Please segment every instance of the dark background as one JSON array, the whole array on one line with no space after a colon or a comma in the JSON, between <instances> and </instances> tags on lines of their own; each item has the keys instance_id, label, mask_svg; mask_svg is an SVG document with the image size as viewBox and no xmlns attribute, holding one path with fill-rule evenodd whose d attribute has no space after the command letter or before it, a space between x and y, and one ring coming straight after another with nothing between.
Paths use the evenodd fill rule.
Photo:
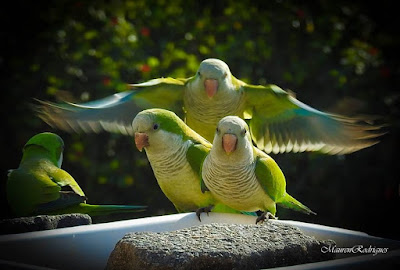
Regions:
<instances>
[{"instance_id":1,"label":"dark background","mask_svg":"<svg viewBox=\"0 0 400 270\"><path fill-rule=\"evenodd\" d=\"M1 204L6 207L5 188L7 170L18 167L23 146L29 138L39 132L51 131L61 135L66 144L63 167L77 180L92 204L141 204L150 206L148 211L139 214L111 216L93 219L97 222L175 213L175 209L162 193L155 180L144 153L137 152L132 138L116 134L70 134L52 129L35 116L32 110L33 98L56 101L58 97L77 102L97 99L125 89L125 82L136 83L163 76L182 77L192 76L203 59L213 57L225 60L236 77L252 84L273 83L295 92L298 99L318 109L350 115L368 114L381 116L379 121L390 124L378 145L344 156L330 156L313 153L273 155L287 177L287 191L316 212L318 216L306 216L279 207L277 214L282 219L291 219L363 231L373 235L399 239L399 130L399 60L398 10L391 1L266 1L257 5L250 1L221 1L214 3L179 1L122 1L105 1L13 1L0 10L1 48L0 63L3 131L1 138L2 153L1 168ZM9 210L4 206L1 217L10 217Z\"/></svg>"}]
</instances>

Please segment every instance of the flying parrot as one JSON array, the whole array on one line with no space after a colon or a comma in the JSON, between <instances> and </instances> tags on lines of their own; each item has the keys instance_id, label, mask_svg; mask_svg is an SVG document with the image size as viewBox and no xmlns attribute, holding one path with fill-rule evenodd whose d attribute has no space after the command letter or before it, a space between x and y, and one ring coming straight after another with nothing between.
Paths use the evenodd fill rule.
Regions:
<instances>
[{"instance_id":1,"label":"flying parrot","mask_svg":"<svg viewBox=\"0 0 400 270\"><path fill-rule=\"evenodd\" d=\"M245 121L238 117L234 116L228 116L221 119L216 130L212 148L202 164L202 191L210 191L219 202L223 203L232 208L241 211L256 211L260 210L264 212L257 219L256 223L265 219L270 215L274 216L276 212L276 204L308 214L316 214L286 192L286 184L284 175L278 165L270 156L253 146L248 126Z\"/></svg>"},{"instance_id":2,"label":"flying parrot","mask_svg":"<svg viewBox=\"0 0 400 270\"><path fill-rule=\"evenodd\" d=\"M79 213L88 214L92 216L116 213L143 211L146 207L142 206L112 205L94 205L86 204L87 199L84 193L72 176L61 168L64 146L63 140L57 134L45 132L33 136L25 145L23 149L23 155L18 169L10 170L6 188L8 203L15 216L27 216L43 214L56 214Z\"/></svg>"},{"instance_id":3,"label":"flying parrot","mask_svg":"<svg viewBox=\"0 0 400 270\"><path fill-rule=\"evenodd\" d=\"M212 145L202 137L190 128L173 112L162 109L148 109L137 114L132 123L132 129L134 133L136 147L141 151L144 149L152 168L158 183L161 189L166 196L174 205L178 212L184 212L195 211L200 208L204 208L210 205L215 205L214 210L218 212L227 212L240 213L223 205L217 203L211 193L201 191L201 165Z\"/></svg>"},{"instance_id":4,"label":"flying parrot","mask_svg":"<svg viewBox=\"0 0 400 270\"><path fill-rule=\"evenodd\" d=\"M202 61L195 75L186 79L160 78L137 84L129 84L130 91L120 92L106 98L81 104L68 103L58 104L39 100L38 115L50 125L71 132L98 132L102 130L134 136L131 124L134 116L143 109L154 108L162 108L176 112L194 130L209 141L213 141L214 131L219 120L228 115L238 116L248 121L253 140L257 147L268 153L318 151L329 154L346 154L368 147L377 143L376 138L383 134L376 131L382 127L368 123L365 119L347 117L335 114L326 113L315 109L301 102L287 92L275 85L257 86L248 84L234 77L226 63L218 59L207 59Z\"/></svg>"}]
</instances>

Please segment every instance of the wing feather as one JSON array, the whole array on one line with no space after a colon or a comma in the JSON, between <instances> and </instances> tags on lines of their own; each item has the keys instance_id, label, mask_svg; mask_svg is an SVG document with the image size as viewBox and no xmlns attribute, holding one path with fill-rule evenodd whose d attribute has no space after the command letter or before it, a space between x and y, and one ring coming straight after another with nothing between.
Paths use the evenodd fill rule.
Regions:
<instances>
[{"instance_id":1,"label":"wing feather","mask_svg":"<svg viewBox=\"0 0 400 270\"><path fill-rule=\"evenodd\" d=\"M39 104L35 107L39 117L51 126L70 132L83 132L88 133L93 132L97 133L104 130L110 132L133 136L133 131L131 125L136 114L145 109L157 107L172 110L183 118L183 95L185 87L185 81L168 78L161 78L152 80L142 84L133 84L129 86L134 90L119 93L97 100L81 104L77 104L68 102L61 104L38 100Z\"/></svg>"},{"instance_id":2,"label":"wing feather","mask_svg":"<svg viewBox=\"0 0 400 270\"><path fill-rule=\"evenodd\" d=\"M251 116L250 122L249 126L252 134L252 138L256 145L267 153L301 152L308 151L319 151L330 154L344 154L353 152L373 145L380 142L376 139L384 133L380 132L381 126L371 124L367 117L358 117L352 118L334 114L326 113L315 109L303 103L290 95L275 85L259 86L255 86L245 84L241 86L245 94L245 109Z\"/></svg>"}]
</instances>

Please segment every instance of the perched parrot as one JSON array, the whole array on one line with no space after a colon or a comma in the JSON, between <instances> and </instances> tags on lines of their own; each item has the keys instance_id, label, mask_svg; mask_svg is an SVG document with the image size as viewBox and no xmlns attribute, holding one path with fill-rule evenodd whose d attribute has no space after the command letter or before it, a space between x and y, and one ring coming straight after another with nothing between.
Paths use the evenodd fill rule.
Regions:
<instances>
[{"instance_id":1,"label":"perched parrot","mask_svg":"<svg viewBox=\"0 0 400 270\"><path fill-rule=\"evenodd\" d=\"M253 142L261 149L267 153L272 153L315 151L331 154L347 154L368 147L379 142L375 139L382 134L376 131L382 127L372 125L360 118L351 118L319 111L301 102L280 88L275 85L257 86L244 83L233 76L227 64L218 59L207 59L202 61L198 70L194 76L186 79L161 78L138 84L129 84L132 90L118 93L100 100L80 104L68 103L58 104L39 100L38 115L50 125L71 132L98 132L103 130L125 134L134 135L131 124L135 115L143 109L154 108L162 108L174 111L194 130L206 139L212 141L218 121L225 116L232 115L248 120Z\"/></svg>"},{"instance_id":2,"label":"perched parrot","mask_svg":"<svg viewBox=\"0 0 400 270\"><path fill-rule=\"evenodd\" d=\"M285 177L275 161L269 156L257 148L253 146L248 126L245 121L238 117L234 116L228 116L221 119L216 130L212 148L202 164L202 191L209 190L219 202L223 203L232 208L241 211L256 211L260 210L264 212L257 219L256 223L264 219L269 215L275 216L276 210L276 204L308 214L316 214L291 196L286 191L286 186Z\"/></svg>"},{"instance_id":3,"label":"perched parrot","mask_svg":"<svg viewBox=\"0 0 400 270\"><path fill-rule=\"evenodd\" d=\"M183 212L196 211L197 209L206 207L210 205L215 205L214 210L218 212L232 212L237 213L240 211L236 211L216 202L210 192L202 192L200 184L201 165L212 145L198 134L191 129L173 112L162 109L148 109L137 114L133 121L132 126L135 138L135 143L139 151L145 150L158 183L161 189L166 196L174 205L178 212Z\"/></svg>"},{"instance_id":4,"label":"perched parrot","mask_svg":"<svg viewBox=\"0 0 400 270\"><path fill-rule=\"evenodd\" d=\"M64 143L62 139L56 134L47 132L35 135L26 143L23 149L23 155L18 169L10 170L7 183L7 200L15 216L26 216L42 214L50 214L83 213L88 214L92 216L126 212L136 212L145 210L145 206L105 205L90 205L85 203L87 199L84 193L78 184L70 174L60 168L62 162Z\"/></svg>"}]
</instances>

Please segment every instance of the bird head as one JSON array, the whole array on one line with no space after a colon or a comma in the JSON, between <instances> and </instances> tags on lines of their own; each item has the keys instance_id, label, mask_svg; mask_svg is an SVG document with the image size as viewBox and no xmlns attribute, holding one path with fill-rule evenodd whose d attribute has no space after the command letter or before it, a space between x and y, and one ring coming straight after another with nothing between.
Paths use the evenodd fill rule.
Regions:
<instances>
[{"instance_id":1,"label":"bird head","mask_svg":"<svg viewBox=\"0 0 400 270\"><path fill-rule=\"evenodd\" d=\"M23 152L26 153L39 149L44 150L48 153L50 158L56 166L61 167L62 161L63 161L63 157L64 143L61 137L56 134L48 132L44 132L36 135L29 139L23 148Z\"/></svg>"},{"instance_id":2,"label":"bird head","mask_svg":"<svg viewBox=\"0 0 400 270\"><path fill-rule=\"evenodd\" d=\"M210 58L202 61L196 74L194 84L194 89L202 92L202 94L210 99L222 92L232 89L232 81L230 69L226 63L218 59Z\"/></svg>"},{"instance_id":3,"label":"bird head","mask_svg":"<svg viewBox=\"0 0 400 270\"><path fill-rule=\"evenodd\" d=\"M181 138L183 134L184 123L175 113L162 109L148 109L137 114L132 123L132 127L135 134L135 144L139 151L143 150L161 152L170 147L172 140L180 137Z\"/></svg>"},{"instance_id":4,"label":"bird head","mask_svg":"<svg viewBox=\"0 0 400 270\"><path fill-rule=\"evenodd\" d=\"M253 147L250 135L248 126L245 121L240 118L236 116L226 116L220 120L217 126L216 131L214 138L212 150L216 153L222 158L231 160L252 159L253 153Z\"/></svg>"}]
</instances>

